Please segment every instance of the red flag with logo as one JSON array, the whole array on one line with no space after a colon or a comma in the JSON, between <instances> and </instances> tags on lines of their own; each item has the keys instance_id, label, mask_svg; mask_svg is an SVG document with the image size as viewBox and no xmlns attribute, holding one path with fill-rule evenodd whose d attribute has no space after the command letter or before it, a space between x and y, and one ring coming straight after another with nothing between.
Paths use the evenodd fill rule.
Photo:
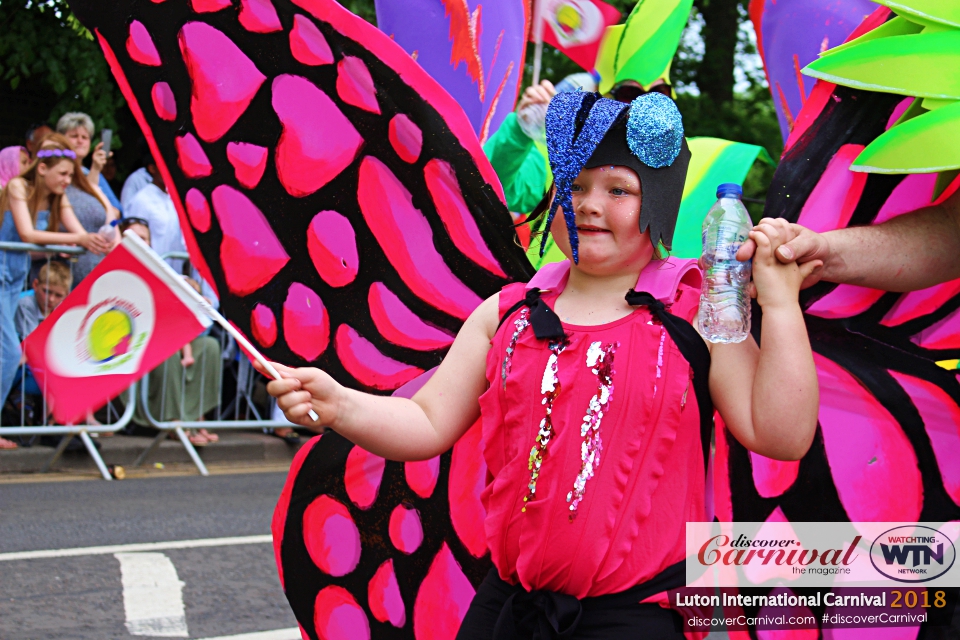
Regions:
<instances>
[{"instance_id":1,"label":"red flag with logo","mask_svg":"<svg viewBox=\"0 0 960 640\"><path fill-rule=\"evenodd\" d=\"M605 30L609 26L617 24L621 15L616 8L600 0L538 0L542 5L539 9L543 22L542 29L543 41L557 48L588 72L593 70Z\"/></svg>"},{"instance_id":2,"label":"red flag with logo","mask_svg":"<svg viewBox=\"0 0 960 640\"><path fill-rule=\"evenodd\" d=\"M109 254L23 343L27 360L59 424L75 424L86 412L100 407L145 375L212 324L201 300L177 274L137 237L127 234L120 245Z\"/></svg>"}]
</instances>

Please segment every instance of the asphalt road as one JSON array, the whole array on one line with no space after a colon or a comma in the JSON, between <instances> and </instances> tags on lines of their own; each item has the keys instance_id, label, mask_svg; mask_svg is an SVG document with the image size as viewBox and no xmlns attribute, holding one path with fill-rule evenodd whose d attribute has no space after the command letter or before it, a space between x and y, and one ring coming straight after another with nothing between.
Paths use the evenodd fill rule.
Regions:
<instances>
[{"instance_id":1,"label":"asphalt road","mask_svg":"<svg viewBox=\"0 0 960 640\"><path fill-rule=\"evenodd\" d=\"M296 622L278 583L271 544L264 542L175 549L163 548L145 553L131 553L122 545L219 538L269 535L270 516L285 479L283 473L256 473L239 475L151 478L119 482L83 481L0 485L0 640L64 639L93 640L151 638L150 628L163 629L166 637L208 638L295 628ZM9 560L1 554L98 546L121 545L114 553ZM142 624L151 609L179 608L180 616ZM136 566L147 561L149 581L169 583L144 587L137 580Z\"/></svg>"}]
</instances>

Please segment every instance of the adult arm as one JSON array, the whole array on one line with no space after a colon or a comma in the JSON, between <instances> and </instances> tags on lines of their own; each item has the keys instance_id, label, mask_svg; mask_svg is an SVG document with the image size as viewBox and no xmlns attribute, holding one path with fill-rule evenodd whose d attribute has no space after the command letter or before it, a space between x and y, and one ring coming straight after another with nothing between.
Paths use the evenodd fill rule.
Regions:
<instances>
[{"instance_id":1,"label":"adult arm","mask_svg":"<svg viewBox=\"0 0 960 640\"><path fill-rule=\"evenodd\" d=\"M319 369L276 366L284 380L269 382L268 389L290 421L309 428L329 427L366 450L391 460L421 460L431 458L449 449L479 416L479 397L486 390L485 365L490 342L497 328L498 294L483 302L467 319L437 371L412 399L378 396L346 388ZM313 421L307 413L312 409L319 415L319 421Z\"/></svg>"}]
</instances>

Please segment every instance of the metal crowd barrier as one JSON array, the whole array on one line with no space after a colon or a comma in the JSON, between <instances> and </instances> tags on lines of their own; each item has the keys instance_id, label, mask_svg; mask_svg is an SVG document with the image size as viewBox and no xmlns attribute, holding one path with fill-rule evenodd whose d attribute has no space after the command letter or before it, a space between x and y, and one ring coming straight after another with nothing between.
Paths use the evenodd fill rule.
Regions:
<instances>
[{"instance_id":1,"label":"metal crowd barrier","mask_svg":"<svg viewBox=\"0 0 960 640\"><path fill-rule=\"evenodd\" d=\"M159 366L159 377L153 371L121 395L126 399L120 412L111 401L107 406L108 421L115 414L116 420L102 425L57 425L35 426L26 425L26 368L21 366L20 403L20 425L3 425L0 414L0 436L63 436L51 457L41 469L41 473L49 471L74 437L79 437L104 479L111 480L112 476L90 436L94 434L113 432L128 427L137 412L139 418L158 430L158 434L134 462L133 467L140 466L170 433L175 434L202 476L210 475L186 430L195 428L236 429L255 429L292 426L289 422L268 419L260 414L252 398L257 375L246 357L239 352L233 339L224 332L219 332L219 362L215 364L219 382L216 386L216 408L214 420L203 420L206 384L208 349L204 349L194 364L194 381L199 371L199 416L184 415L188 392L187 375L179 374L180 389L168 389L168 369L176 354ZM76 247L44 246L21 243L0 242L0 251L45 253L48 264L54 254L81 255L86 251ZM236 361L236 395L224 405L222 396L224 376L232 372ZM151 380L154 376L161 379L159 398L160 415L155 417L151 409ZM180 415L166 415L167 395L179 393ZM188 254L176 252L162 255L167 260L189 260ZM48 415L45 393L42 402L42 418Z\"/></svg>"}]
</instances>

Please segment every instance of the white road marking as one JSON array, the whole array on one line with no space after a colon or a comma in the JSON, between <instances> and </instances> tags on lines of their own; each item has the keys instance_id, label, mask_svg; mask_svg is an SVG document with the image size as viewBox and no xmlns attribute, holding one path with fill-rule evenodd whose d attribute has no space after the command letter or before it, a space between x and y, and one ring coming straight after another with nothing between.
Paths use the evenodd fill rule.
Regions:
<instances>
[{"instance_id":1,"label":"white road marking","mask_svg":"<svg viewBox=\"0 0 960 640\"><path fill-rule=\"evenodd\" d=\"M253 536L214 538L148 543L138 543L132 544L44 550L4 553L0 554L0 562L93 555L110 555L119 553L143 552L204 547L229 546L251 544L263 544L272 542L272 537L268 535L257 535Z\"/></svg>"},{"instance_id":2,"label":"white road marking","mask_svg":"<svg viewBox=\"0 0 960 640\"><path fill-rule=\"evenodd\" d=\"M164 553L116 553L115 556L120 563L126 624L126 628L131 635L159 637L189 637L182 594L184 584L179 578L173 564Z\"/></svg>"},{"instance_id":3,"label":"white road marking","mask_svg":"<svg viewBox=\"0 0 960 640\"><path fill-rule=\"evenodd\" d=\"M214 637L201 639L202 640L301 640L302 637L298 628L292 628L269 631L247 633L236 635Z\"/></svg>"}]
</instances>

